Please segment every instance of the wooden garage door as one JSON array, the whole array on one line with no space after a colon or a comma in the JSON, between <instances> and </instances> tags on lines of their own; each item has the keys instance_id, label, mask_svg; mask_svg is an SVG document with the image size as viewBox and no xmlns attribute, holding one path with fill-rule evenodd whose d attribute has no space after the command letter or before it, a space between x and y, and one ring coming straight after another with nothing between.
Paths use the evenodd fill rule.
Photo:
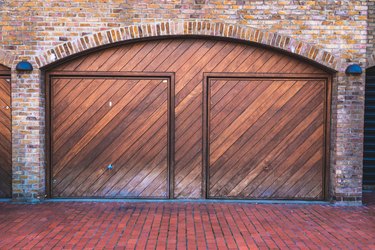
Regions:
<instances>
[{"instance_id":1,"label":"wooden garage door","mask_svg":"<svg viewBox=\"0 0 375 250\"><path fill-rule=\"evenodd\" d=\"M207 96L208 128L206 145L208 149L207 163L208 193L209 198L307 199L322 199L324 194L325 136L325 118L326 84L324 80L303 79L237 78L209 78L207 87Z\"/></svg>"},{"instance_id":2,"label":"wooden garage door","mask_svg":"<svg viewBox=\"0 0 375 250\"><path fill-rule=\"evenodd\" d=\"M169 78L156 78L158 79L119 77L79 77L52 77L51 83L52 145L52 197L138 197L165 198L169 196L168 173L169 166L168 153L168 122L170 83Z\"/></svg>"},{"instance_id":3,"label":"wooden garage door","mask_svg":"<svg viewBox=\"0 0 375 250\"><path fill-rule=\"evenodd\" d=\"M277 75L290 76L314 76L327 79L329 75L323 70L297 58L267 48L226 40L219 40L186 36L186 37L139 41L103 49L73 59L59 65L47 73L54 75L72 75L81 74L85 75L102 74L112 75L117 74L141 74L145 73L160 74L170 74L174 75L175 103L172 109L175 114L175 128L174 151L169 152L175 154L173 174L169 177L174 178L171 188L174 198L194 199L206 197L204 169L202 163L206 155L203 151L203 110L203 83L205 74L216 74L222 72L229 74ZM96 180L91 177L85 178L85 174L90 175L90 171L79 175L80 187L87 187L86 197L91 192L96 195L95 187L89 188ZM63 190L66 186L70 186L70 182L58 184L61 178L57 176L56 185L58 191ZM64 152L53 149L52 156L63 157ZM66 163L67 168L85 167L78 165L73 167L70 163ZM83 192L76 192L74 196L82 196ZM70 127L70 121L66 121L65 127ZM67 135L67 137L74 137L74 135ZM90 112L96 112L93 108ZM125 178L122 182L126 182Z\"/></svg>"},{"instance_id":4,"label":"wooden garage door","mask_svg":"<svg viewBox=\"0 0 375 250\"><path fill-rule=\"evenodd\" d=\"M12 173L11 164L11 110L11 95L10 80L9 76L0 76L0 198L7 198L11 197L11 177ZM1 70L6 68L0 67L0 72L2 72Z\"/></svg>"}]
</instances>

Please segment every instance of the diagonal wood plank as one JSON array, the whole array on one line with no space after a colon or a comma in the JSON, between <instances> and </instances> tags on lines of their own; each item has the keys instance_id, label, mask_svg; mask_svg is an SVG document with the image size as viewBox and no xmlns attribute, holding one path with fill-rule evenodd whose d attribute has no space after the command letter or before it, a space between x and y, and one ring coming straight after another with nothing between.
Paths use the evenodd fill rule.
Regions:
<instances>
[{"instance_id":1,"label":"diagonal wood plank","mask_svg":"<svg viewBox=\"0 0 375 250\"><path fill-rule=\"evenodd\" d=\"M261 192L262 188L259 186L266 186L275 181L278 172L285 173L289 171L293 172L294 168L297 166L293 163L286 164L290 155L300 156L304 154L304 147L299 145L305 141L308 145L317 141L319 142L319 147L322 148L323 144L322 136L323 134L323 127L319 125L319 129L315 131L317 135L315 134L313 129L309 130L306 130L294 139L285 142L283 147L273 153L267 155L259 164L262 167L266 167L267 171L260 172L254 181L251 182L251 186L245 190L250 194L257 188L257 192ZM308 94L313 89L315 89L314 93L318 93L318 97L320 94L315 90L321 90L321 85L314 83L310 84L305 84L305 88L299 91L296 96L305 96L306 90ZM265 182L264 176L271 176L274 177ZM293 114L290 111L294 109L284 107L284 111L289 109L289 114ZM295 111L296 115L299 110L296 109ZM313 137L309 136L312 132ZM276 121L279 119L273 119Z\"/></svg>"},{"instance_id":2,"label":"diagonal wood plank","mask_svg":"<svg viewBox=\"0 0 375 250\"><path fill-rule=\"evenodd\" d=\"M110 191L122 188L117 188L124 185L132 180L137 181L141 180L136 176L139 171L148 171L149 165L153 168L152 163L157 159L156 155L161 151L164 156L163 163L157 162L159 166L167 164L167 132L166 119L167 115L166 110L166 103L164 103L148 121L153 122L153 125L148 128L144 127L144 133L138 137L137 141L128 147L121 148L127 152L121 154L120 158L116 159L116 164L123 166L128 166L127 171L117 174L112 174L111 177L106 180L106 183L112 183L110 186L112 187ZM149 151L147 145L149 142L153 142L154 139L157 140L154 146ZM158 131L156 134L154 130ZM137 164L141 162L144 164ZM154 122L156 118L157 122Z\"/></svg>"},{"instance_id":3,"label":"diagonal wood plank","mask_svg":"<svg viewBox=\"0 0 375 250\"><path fill-rule=\"evenodd\" d=\"M290 146L285 152L290 153L286 156L280 153L277 158L278 162L272 164L271 171L263 174L266 176L258 176L258 180L257 183L252 183L253 187L258 184L252 193L253 196L260 196L264 197L272 195L273 190L277 189L285 183L291 176L295 172L302 166L306 164L306 162L311 156L310 154L322 149L322 142L321 138L313 140L316 137L315 132L322 136L321 131L321 126L307 139L300 144L295 143ZM294 152L298 152L298 150L302 150L305 152L301 154L303 155ZM264 185L264 183L273 183L270 185ZM286 160L282 161L280 160L286 158Z\"/></svg>"},{"instance_id":4,"label":"diagonal wood plank","mask_svg":"<svg viewBox=\"0 0 375 250\"><path fill-rule=\"evenodd\" d=\"M259 158L253 158L249 165L254 166L254 167L245 177L240 180L237 176L234 176L231 181L233 185L228 185L224 188L230 189L234 185L233 189L230 191L230 195L237 195L242 192L245 188L251 184L252 180L258 176L259 172L264 169L259 163L265 155L273 154L274 152L271 150L277 151L285 145L285 143L281 143L279 139L275 140L275 136L269 140L270 142L266 145L262 151L263 157ZM291 140L290 137L292 137L304 130L309 126L316 126L320 125L319 120L317 123L316 119L319 114L318 110L308 117L306 119L303 123L299 123L297 127L293 130L288 129L295 127L293 126L287 127L281 130L282 135L282 140L285 141ZM243 158L242 162L246 162L246 158ZM274 148L271 146L276 144L277 146ZM321 106L317 108L321 109ZM310 125L311 121L313 123Z\"/></svg>"},{"instance_id":5,"label":"diagonal wood plank","mask_svg":"<svg viewBox=\"0 0 375 250\"><path fill-rule=\"evenodd\" d=\"M228 195L233 196L240 195L240 197L246 196L246 194L251 195L252 189L254 192L254 188L258 187L260 183L262 183L264 174L261 172L257 172L257 174L252 174L252 177L248 175L244 177L242 175L242 183L240 186L231 184L234 183L238 183L232 178L236 177L240 181L239 177L241 172L239 173L235 172L235 168L232 167L230 172L224 170L223 165L225 161L226 166L232 165L234 164L240 166L245 166L243 165L238 165L238 163L231 163L229 156L222 158L221 156L221 161L216 163L211 161L210 169L210 192L212 195L219 194L226 196ZM305 91L300 91L301 87L294 87L294 93L293 95L293 91L283 92L290 96L289 98L285 98L285 97L280 100L284 101L279 104L280 105L275 107L274 112L270 113L268 120L274 115L271 114L277 114L278 111L280 116L283 113L279 111L281 111L283 106L287 103L290 98L295 97L293 96L298 93L302 94L299 99L304 96ZM264 168L257 165L260 164L262 166L267 165L269 161L266 156L265 161L262 161L266 163L258 162L259 163L254 162L250 164L249 161L251 158L243 162L246 166L250 165L259 166L255 169L259 169ZM277 155L281 154L279 149L278 153L272 153L272 151L267 151L270 153L266 153L262 152L263 155L268 156L268 158L273 160L277 159ZM321 103L324 98L318 91L313 92L318 96L318 103ZM323 86L313 82L314 85L309 85L321 90ZM317 120L321 122L316 125L322 126L324 120L320 120L324 117L322 116ZM239 152L237 148L233 148L233 153L237 154L237 152L246 153L240 150ZM239 159L244 156L232 156L231 159ZM264 159L260 155L252 154L258 159ZM221 165L220 172L215 172L215 166L217 168ZM320 145L323 145L322 137L319 137ZM243 167L239 167L238 169L242 169L242 173L244 173ZM286 145L290 145L290 141L284 144ZM258 197L258 193L251 197ZM268 181L272 184L274 179ZM226 182L221 178L226 177ZM311 86L310 89L306 88L310 93L311 90ZM224 175L217 175L220 173L224 173ZM300 112L298 108L295 112ZM290 107L284 110L290 110ZM259 128L264 125L258 125ZM251 126L248 128L253 129L253 127ZM274 119L274 121L278 121L278 119ZM260 121L257 117L257 122ZM323 131L319 129L320 133ZM254 147L249 147L253 149L254 151ZM306 132L304 136L307 136ZM211 143L215 143L212 140ZM211 173L212 169L214 172ZM220 112L220 109L217 110ZM252 142L255 140L251 140ZM230 181L230 183L227 182Z\"/></svg>"},{"instance_id":6,"label":"diagonal wood plank","mask_svg":"<svg viewBox=\"0 0 375 250\"><path fill-rule=\"evenodd\" d=\"M276 82L268 85L266 90L261 93L253 102L248 104L243 112L239 114L239 116L234 119L231 124L222 131L220 137L212 138L210 139L211 143L210 152L210 161L212 165L236 140L240 138L253 123L256 122L257 117L262 114L273 104L272 100L278 99L277 95L281 95L286 92L289 87L289 85L282 82Z\"/></svg>"},{"instance_id":7,"label":"diagonal wood plank","mask_svg":"<svg viewBox=\"0 0 375 250\"><path fill-rule=\"evenodd\" d=\"M125 127L128 123L131 124L132 119L136 118L140 108L145 109L153 99L154 97L151 95L146 98L146 101L138 103L141 100L146 97L148 91L154 88L153 84L147 84L151 81L144 81L142 85L139 81L132 81L129 85L142 86L137 88L140 90L145 89L143 94L137 96L130 100L124 98L120 100L117 104L112 107L107 107L107 111L108 112L104 113L104 118L100 118L103 123L96 123L96 125L99 129L99 131L93 135L88 143L92 140L100 140L97 135L101 133L105 135L111 132L114 127L120 132L122 128L117 126L122 120L116 116L120 115L127 118L126 123L122 122L121 125ZM84 159L89 160L90 158L85 157L81 154L79 158L76 159L72 158L72 160L76 161L80 161ZM126 106L125 112L120 112L122 109L123 111ZM84 137L90 138L85 133ZM91 143L91 145L96 146L96 143ZM90 130L86 133L92 133L92 130ZM90 152L89 150L85 148L86 152ZM108 125L112 127L112 130L110 127L107 129ZM124 94L128 96L128 93ZM111 119L105 119L106 117ZM112 119L114 122L111 123Z\"/></svg>"},{"instance_id":8,"label":"diagonal wood plank","mask_svg":"<svg viewBox=\"0 0 375 250\"><path fill-rule=\"evenodd\" d=\"M107 110L109 110L112 112L108 112L96 122L94 126L87 133L83 133L83 137L76 143L71 147L69 147L66 153L62 155L63 159L63 162L68 162L73 159L74 156L94 138L96 134L102 130L112 119L114 119L117 114L125 107L134 100L142 99L147 92L146 90L143 95L135 96L131 93L126 93L118 104L112 107L107 106ZM138 92L144 88L148 89L151 88L144 85L146 84L137 84L136 85L137 81L133 81L131 85L135 85L132 89ZM55 168L60 169L59 164L57 163Z\"/></svg>"},{"instance_id":9,"label":"diagonal wood plank","mask_svg":"<svg viewBox=\"0 0 375 250\"><path fill-rule=\"evenodd\" d=\"M55 105L56 108L53 110L54 114L54 125L57 134L60 127L64 121L64 125L69 121L71 121L72 115L74 115L77 109L91 96L95 95L98 91L103 92L107 91L103 87L102 82L104 81L101 79L85 79L76 84L80 86L69 93L68 92L60 103L56 102ZM65 125L70 127L70 124Z\"/></svg>"},{"instance_id":10,"label":"diagonal wood plank","mask_svg":"<svg viewBox=\"0 0 375 250\"><path fill-rule=\"evenodd\" d=\"M103 88L107 91L98 92L98 95L93 95L86 99L75 111L69 118L69 122L63 123L58 129L56 128L54 140L55 140L55 145L54 149L57 153L61 146L67 143L71 143L73 145L78 140L89 130L94 127L97 122L104 113L108 112L109 102L110 100L112 103L112 105L118 103L122 99L123 95L129 92L136 84L129 85L125 84L125 86L122 81L116 81L112 80L113 84L103 84ZM63 138L60 138L62 134L71 135Z\"/></svg>"},{"instance_id":11,"label":"diagonal wood plank","mask_svg":"<svg viewBox=\"0 0 375 250\"><path fill-rule=\"evenodd\" d=\"M147 80L142 82L138 80L135 85L145 85L141 87L137 86L133 86L132 90L136 89L140 92L145 92L141 95L137 95L131 100L122 97L119 102L114 104L113 109L118 105L122 107L116 115L116 119L110 119L109 123L103 123L104 128L101 129L79 153L79 157L72 158L73 162L65 160L66 164L83 166L84 169L69 169L64 166L65 171L59 173L54 177L63 180L55 184L55 195L60 196L68 196L73 197L86 196L90 197L91 193L87 193L89 186L97 183L99 176L94 179L87 177L90 172L95 172L95 166L103 166L98 164L98 161L102 161L112 154L115 158L123 155L115 150L111 152L110 148L115 148L127 141L139 141L139 139L127 136L130 134L142 136L146 128L150 128L150 124L154 124L153 121L164 115L165 125L167 115L166 110L166 104L167 94L161 95L158 93L166 93L166 84L162 81L158 80L154 81ZM132 187L128 187L123 181L119 186L114 185L117 195L124 196L131 196L134 194L140 194L145 187L136 181ZM155 166L148 174L157 176L167 167L166 162L167 130L164 124L164 132L162 136L165 140L163 153L165 163ZM143 166L143 163L146 158L152 157L152 154L148 155L141 155L140 161L131 163L133 165ZM125 106L121 102L134 103L133 108ZM134 171L132 178L143 171L139 168ZM167 181L165 180L163 195L167 195L166 191ZM97 155L90 155L93 152L104 152ZM143 143L147 143L149 139L142 139ZM139 148L141 151L145 144L141 144ZM115 165L121 167L120 162L116 162ZM154 129L150 134L152 137L155 133ZM127 96L129 92L124 92L123 96ZM109 193L108 196L112 197L114 193ZM71 185L78 181L79 185ZM131 108L131 113L125 110ZM160 193L160 188L154 192ZM100 196L105 196L105 193L100 193ZM142 119L140 120L139 114L142 114ZM117 84L118 90L122 87ZM103 113L104 117L109 113ZM128 157L134 155L128 153ZM156 197L153 194L149 197ZM160 102L165 104L160 106ZM123 150L124 146L119 148ZM140 126L144 126L143 130ZM113 86L111 82L106 79Z\"/></svg>"},{"instance_id":12,"label":"diagonal wood plank","mask_svg":"<svg viewBox=\"0 0 375 250\"><path fill-rule=\"evenodd\" d=\"M275 121L278 121L278 126L280 126L284 123L286 124L288 120L283 117L290 112L295 106L300 107L304 107L302 102L307 101L305 102L311 101L311 97L307 97L307 99L304 99L302 94L301 96L294 97L278 110L274 117L273 117ZM260 122L262 122L262 120L258 120L256 124L258 124L257 127L253 127L250 134L249 132L246 137L238 141L237 144L243 142L241 143L246 143L248 140L248 138L251 138L251 147L254 147L270 130ZM263 122L267 123L271 122L271 126L274 121L270 120L271 116L263 116ZM306 88L304 93L307 93L312 89ZM276 127L272 127L270 131L276 131ZM221 161L220 165L226 162ZM282 99L279 105L283 103ZM283 111L289 112L285 114ZM234 150L237 151L234 147L232 150ZM239 144L241 148L242 144ZM245 153L244 151L240 153Z\"/></svg>"}]
</instances>

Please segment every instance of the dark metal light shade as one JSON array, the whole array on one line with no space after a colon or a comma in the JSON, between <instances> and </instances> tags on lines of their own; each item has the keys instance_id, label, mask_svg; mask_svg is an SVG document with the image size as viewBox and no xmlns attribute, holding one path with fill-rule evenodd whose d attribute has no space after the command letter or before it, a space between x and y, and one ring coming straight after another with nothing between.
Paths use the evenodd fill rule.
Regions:
<instances>
[{"instance_id":1,"label":"dark metal light shade","mask_svg":"<svg viewBox=\"0 0 375 250\"><path fill-rule=\"evenodd\" d=\"M351 64L353 65L349 65L346 70L345 73L348 74L354 75L358 75L362 74L362 68L357 64Z\"/></svg>"},{"instance_id":2,"label":"dark metal light shade","mask_svg":"<svg viewBox=\"0 0 375 250\"><path fill-rule=\"evenodd\" d=\"M32 71L33 69L33 68L32 64L27 61L23 61L19 62L16 66L16 70L19 71Z\"/></svg>"}]
</instances>

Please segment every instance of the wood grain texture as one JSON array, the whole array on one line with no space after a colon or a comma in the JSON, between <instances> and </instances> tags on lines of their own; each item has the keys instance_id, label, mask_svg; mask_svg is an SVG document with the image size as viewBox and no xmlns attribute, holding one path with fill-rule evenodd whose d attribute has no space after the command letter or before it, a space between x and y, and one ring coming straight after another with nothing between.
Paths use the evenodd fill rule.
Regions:
<instances>
[{"instance_id":1,"label":"wood grain texture","mask_svg":"<svg viewBox=\"0 0 375 250\"><path fill-rule=\"evenodd\" d=\"M10 78L1 77L0 80L0 198L7 198L11 197L11 190L12 182L11 178L12 174L11 151L11 109L5 107L11 107L11 97Z\"/></svg>"},{"instance_id":2,"label":"wood grain texture","mask_svg":"<svg viewBox=\"0 0 375 250\"><path fill-rule=\"evenodd\" d=\"M303 61L272 50L233 42L202 39L177 39L155 40L118 46L89 54L62 64L54 69L51 73L62 72L109 72L175 72L175 137L175 145L174 198L198 198L206 196L202 191L202 120L203 110L202 85L204 72L219 72L269 74L267 73L287 74L294 75L299 74L326 75L325 72ZM60 103L58 108L60 113L56 119L55 135L57 151L55 153L58 157L62 157L69 152L59 148L66 143L75 144L77 139L60 138L66 132L70 134L80 128L65 122L69 116L84 122L90 114L99 116L101 106L89 96L99 96L101 92L110 95L114 91L101 85L100 80L96 79L92 88L87 89L79 83L79 78L71 81L56 82L56 103ZM243 91L261 93L265 86L263 85L256 88L249 87ZM93 107L87 112L82 112L78 109L80 105ZM120 92L127 92L132 93L131 89L122 88ZM66 103L71 103L73 109L66 109ZM237 89L233 89L233 95L240 94ZM223 92L218 89L219 95Z\"/></svg>"},{"instance_id":3,"label":"wood grain texture","mask_svg":"<svg viewBox=\"0 0 375 250\"><path fill-rule=\"evenodd\" d=\"M208 197L213 198L302 199L322 200L324 192L324 165L325 139L324 134L325 126L324 122L325 112L325 81L320 80L270 79L236 79L209 80L209 97L208 101L209 115L209 145L208 182Z\"/></svg>"},{"instance_id":4,"label":"wood grain texture","mask_svg":"<svg viewBox=\"0 0 375 250\"><path fill-rule=\"evenodd\" d=\"M54 103L52 111L52 163L53 197L124 197L164 198L168 197L168 158L168 81L163 79L154 80L150 79L141 80L137 79L85 78L76 79L72 78L52 79L52 84L57 88L52 90ZM58 90L59 83L68 86L70 91ZM113 166L112 170L106 169L109 164Z\"/></svg>"}]
</instances>

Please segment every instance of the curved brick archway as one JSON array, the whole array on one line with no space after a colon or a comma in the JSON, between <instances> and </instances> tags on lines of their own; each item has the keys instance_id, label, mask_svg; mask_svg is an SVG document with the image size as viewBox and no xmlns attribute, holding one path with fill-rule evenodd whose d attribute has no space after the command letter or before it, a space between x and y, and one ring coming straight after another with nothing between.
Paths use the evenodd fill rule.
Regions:
<instances>
[{"instance_id":1,"label":"curved brick archway","mask_svg":"<svg viewBox=\"0 0 375 250\"><path fill-rule=\"evenodd\" d=\"M119 42L136 39L157 37L189 35L210 36L225 38L230 38L259 44L283 50L315 62L333 70L339 70L339 60L335 58L332 54L308 43L286 36L271 32L258 30L253 28L241 25L200 21L180 21L178 22L170 21L161 22L133 25L123 27L99 32L76 39L56 46L41 53L35 57L35 61L40 68L82 52L98 47Z\"/></svg>"}]
</instances>

